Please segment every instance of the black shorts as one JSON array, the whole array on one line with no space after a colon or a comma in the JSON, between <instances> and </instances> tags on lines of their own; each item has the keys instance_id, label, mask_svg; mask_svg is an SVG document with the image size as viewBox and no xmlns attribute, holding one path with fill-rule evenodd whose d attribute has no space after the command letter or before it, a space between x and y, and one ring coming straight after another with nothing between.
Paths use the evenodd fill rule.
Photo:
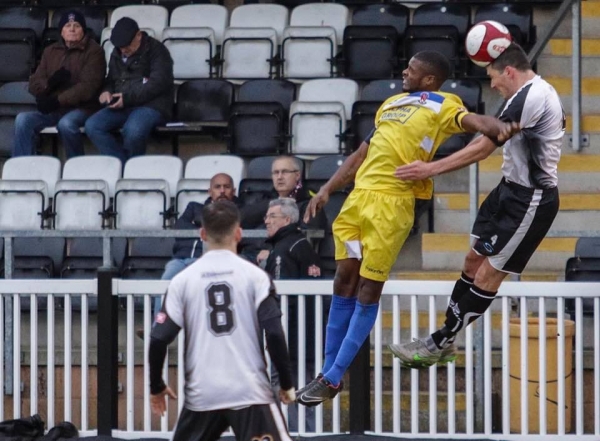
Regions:
<instances>
[{"instance_id":1,"label":"black shorts","mask_svg":"<svg viewBox=\"0 0 600 441\"><path fill-rule=\"evenodd\" d=\"M172 441L215 441L219 439L224 431L231 426L237 441L291 441L283 416L278 405L274 404L253 405L239 410L227 409L197 412L183 408L179 417Z\"/></svg>"},{"instance_id":2,"label":"black shorts","mask_svg":"<svg viewBox=\"0 0 600 441\"><path fill-rule=\"evenodd\" d=\"M520 274L539 245L549 230L558 212L559 206L559 194L557 188L547 189L531 189L502 179L499 185L490 193L481 206L472 230L472 235L477 239L472 248L480 255L488 256L491 265L498 270L509 273Z\"/></svg>"}]
</instances>

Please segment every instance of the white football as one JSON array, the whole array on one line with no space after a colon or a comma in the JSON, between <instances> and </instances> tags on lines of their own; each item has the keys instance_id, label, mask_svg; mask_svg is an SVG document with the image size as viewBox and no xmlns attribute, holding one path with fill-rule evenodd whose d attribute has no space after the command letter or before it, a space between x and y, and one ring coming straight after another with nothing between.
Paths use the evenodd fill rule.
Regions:
<instances>
[{"instance_id":1,"label":"white football","mask_svg":"<svg viewBox=\"0 0 600 441\"><path fill-rule=\"evenodd\" d=\"M485 67L497 58L512 42L512 37L507 27L500 23L492 20L487 20L475 24L468 32L465 41L465 46L467 55L477 66Z\"/></svg>"}]
</instances>

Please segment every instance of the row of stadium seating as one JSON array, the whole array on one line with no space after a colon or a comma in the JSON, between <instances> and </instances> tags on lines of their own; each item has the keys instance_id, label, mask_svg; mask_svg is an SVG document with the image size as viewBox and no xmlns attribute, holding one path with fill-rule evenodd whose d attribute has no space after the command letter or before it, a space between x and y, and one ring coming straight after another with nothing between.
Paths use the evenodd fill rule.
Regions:
<instances>
[{"instance_id":1,"label":"row of stadium seating","mask_svg":"<svg viewBox=\"0 0 600 441\"><path fill-rule=\"evenodd\" d=\"M372 130L375 113L384 100L402 91L402 80L377 80L367 83L361 90L358 83L351 79L333 78L308 81L299 86L287 80L250 80L238 87L226 80L218 79L192 80L179 85L176 102L174 122L157 130L172 136L175 142L174 153L177 154L177 140L180 135L192 135L208 126L226 126L229 151L239 156L255 156L284 153L303 155L346 154L356 149ZM23 82L0 85L0 154L10 156L13 141L14 119L19 112L35 109L35 100L26 90L27 84ZM477 80L448 80L441 90L458 94L470 111L484 112L481 94L481 85ZM462 148L469 138L461 135L453 137L440 150L440 154L447 154Z\"/></svg>"},{"instance_id":2,"label":"row of stadium seating","mask_svg":"<svg viewBox=\"0 0 600 441\"><path fill-rule=\"evenodd\" d=\"M166 44L174 61L174 75L177 80L217 77L240 80L255 78L288 78L300 81L307 79L340 76L358 79L392 78L399 75L412 55L420 50L433 48L444 53L451 60L454 77L485 77L485 72L466 61L463 40L471 24L492 18L508 26L514 38L527 49L534 44L536 36L531 5L519 4L488 4L473 8L469 4L451 3L425 3L412 11L407 7L397 3L364 5L351 10L344 5L331 3L308 3L289 9L279 4L254 4L237 6L231 13L223 6L211 4L178 6L170 14L167 8L157 5L134 5L118 7L107 17L106 10L94 6L80 7L91 31L104 47L107 61L113 49L109 39L112 27L120 17L127 16L136 19L143 30ZM0 12L0 55L14 62L0 66L0 81L24 81L34 68L42 47L58 39L57 24L62 12L57 9L49 22L45 8L6 8Z\"/></svg>"},{"instance_id":3,"label":"row of stadium seating","mask_svg":"<svg viewBox=\"0 0 600 441\"><path fill-rule=\"evenodd\" d=\"M206 199L210 177L222 171L232 176L242 204L252 205L257 198L263 199L272 189L271 164L274 157L260 157L246 163L242 158L230 155L204 155L192 158L184 165L180 158L171 156L144 156L131 159L122 167L120 161L106 156L87 156L69 159L62 168L59 159L42 156L14 158L4 164L0 181L0 230L34 230L42 227L60 230L97 230L107 227L140 230L159 230L170 226L173 219L192 200L202 202ZM13 278L63 277L68 278L86 278L94 276L96 268L102 265L102 240L98 238L16 238L13 245L14 265ZM115 238L111 244L113 264L121 270L121 276L128 278L159 278L166 262L171 258L173 238ZM324 156L316 159L302 170L308 188L315 190L336 171L346 158L342 156ZM333 243L329 234L330 226L346 196L344 191L333 195L326 213L328 224L325 229L327 234L320 248L327 266L333 271ZM0 272L4 270L4 262L0 262Z\"/></svg>"}]
</instances>

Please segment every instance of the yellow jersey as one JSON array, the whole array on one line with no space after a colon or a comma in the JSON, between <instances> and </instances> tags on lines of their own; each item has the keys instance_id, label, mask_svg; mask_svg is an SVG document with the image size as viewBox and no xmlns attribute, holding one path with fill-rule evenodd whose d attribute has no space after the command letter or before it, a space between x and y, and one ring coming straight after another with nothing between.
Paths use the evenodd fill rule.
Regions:
<instances>
[{"instance_id":1,"label":"yellow jersey","mask_svg":"<svg viewBox=\"0 0 600 441\"><path fill-rule=\"evenodd\" d=\"M421 199L431 198L433 187L431 179L416 182L400 180L393 175L395 168L418 160L430 162L439 146L453 134L465 132L461 124L463 117L469 113L457 95L441 92L415 92L399 94L391 97L382 104L375 117L375 128L365 160L357 172L354 187L397 194L412 194Z\"/></svg>"}]
</instances>

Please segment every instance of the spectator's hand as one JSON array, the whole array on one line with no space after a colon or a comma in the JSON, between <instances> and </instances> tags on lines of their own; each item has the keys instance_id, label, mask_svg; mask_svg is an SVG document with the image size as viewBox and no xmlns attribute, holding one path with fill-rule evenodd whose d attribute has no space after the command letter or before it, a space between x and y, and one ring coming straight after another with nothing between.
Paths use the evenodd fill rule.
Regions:
<instances>
[{"instance_id":1,"label":"spectator's hand","mask_svg":"<svg viewBox=\"0 0 600 441\"><path fill-rule=\"evenodd\" d=\"M160 416L164 415L166 408L166 404L165 397L168 397L172 399L178 398L171 388L168 385L163 391L157 394L151 394L150 400L151 402L151 409L154 414Z\"/></svg>"},{"instance_id":2,"label":"spectator's hand","mask_svg":"<svg viewBox=\"0 0 600 441\"><path fill-rule=\"evenodd\" d=\"M296 394L294 388L292 388L286 391L285 391L281 389L279 391L279 395L280 401L284 404L288 405L292 403L296 400Z\"/></svg>"},{"instance_id":3,"label":"spectator's hand","mask_svg":"<svg viewBox=\"0 0 600 441\"><path fill-rule=\"evenodd\" d=\"M117 94L112 94L111 102L115 100L115 98L118 98L118 100L112 104L108 106L109 108L114 109L119 109L124 107L124 105L122 93L115 93Z\"/></svg>"},{"instance_id":4,"label":"spectator's hand","mask_svg":"<svg viewBox=\"0 0 600 441\"><path fill-rule=\"evenodd\" d=\"M60 104L58 98L54 96L47 97L45 96L41 96L36 99L37 107L40 112L44 114L48 114L54 112L60 108Z\"/></svg>"},{"instance_id":5,"label":"spectator's hand","mask_svg":"<svg viewBox=\"0 0 600 441\"><path fill-rule=\"evenodd\" d=\"M258 264L262 263L262 262L267 260L270 253L270 251L268 250L261 250L258 254L256 258Z\"/></svg>"},{"instance_id":6,"label":"spectator's hand","mask_svg":"<svg viewBox=\"0 0 600 441\"><path fill-rule=\"evenodd\" d=\"M428 178L432 176L430 169L431 164L426 162L420 161L414 161L412 163L397 167L393 175L401 180L414 181L420 180Z\"/></svg>"},{"instance_id":7,"label":"spectator's hand","mask_svg":"<svg viewBox=\"0 0 600 441\"><path fill-rule=\"evenodd\" d=\"M315 277L320 277L321 275L320 267L319 267L316 265L312 265L308 267L308 276Z\"/></svg>"},{"instance_id":8,"label":"spectator's hand","mask_svg":"<svg viewBox=\"0 0 600 441\"><path fill-rule=\"evenodd\" d=\"M99 101L102 105L106 105L107 104L111 101L112 97L112 95L111 93L106 91L107 92L102 92L99 97Z\"/></svg>"},{"instance_id":9,"label":"spectator's hand","mask_svg":"<svg viewBox=\"0 0 600 441\"><path fill-rule=\"evenodd\" d=\"M315 217L318 211L320 211L324 205L328 202L329 196L329 192L321 188L317 194L311 198L306 208L303 220L304 223L309 223L310 219Z\"/></svg>"},{"instance_id":10,"label":"spectator's hand","mask_svg":"<svg viewBox=\"0 0 600 441\"><path fill-rule=\"evenodd\" d=\"M70 81L71 77L71 72L63 67L56 71L48 78L47 83L47 88L50 90L57 88L66 84Z\"/></svg>"}]
</instances>

